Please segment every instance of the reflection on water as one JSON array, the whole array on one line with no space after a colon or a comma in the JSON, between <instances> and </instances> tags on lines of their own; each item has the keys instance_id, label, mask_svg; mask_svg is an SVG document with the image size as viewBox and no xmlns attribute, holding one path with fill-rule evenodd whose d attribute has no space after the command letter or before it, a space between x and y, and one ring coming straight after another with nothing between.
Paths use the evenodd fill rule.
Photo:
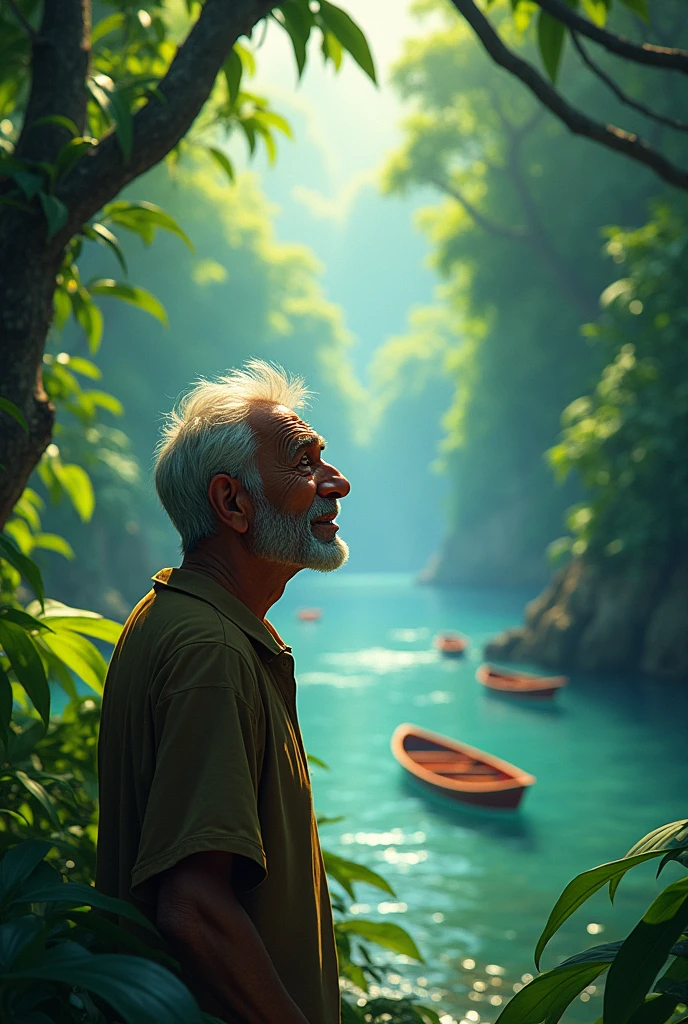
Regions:
<instances>
[{"instance_id":1,"label":"reflection on water","mask_svg":"<svg viewBox=\"0 0 688 1024\"><path fill-rule=\"evenodd\" d=\"M387 980L393 987L403 974L411 990L471 1024L493 1022L505 1000L535 972L531 952L558 893L573 875L595 864L621 856L645 831L686 814L688 692L674 684L638 679L577 678L549 704L493 694L474 681L483 643L497 631L518 622L529 594L452 591L416 587L402 576L359 576L345 573L326 576L300 574L270 616L282 636L293 646L298 671L300 716L308 750L328 762L331 772L315 772L314 787L319 812L346 819L322 828L324 846L360 861L386 875L396 892L395 900L366 886L358 889L354 911L401 922L410 929L426 956L425 966L402 962ZM517 814L490 815L442 801L416 789L391 756L388 740L401 720L447 734L502 757L538 777ZM624 878L612 909L604 892L597 893L552 941L544 959L547 967L596 941L612 941L630 928L657 890L652 869L641 868ZM462 659L443 658L431 646L435 633L455 628L471 637L471 646ZM600 989L592 985L570 1014L574 1020L591 1021L601 1015ZM295 609L306 604L324 609L318 624L298 623Z\"/></svg>"}]
</instances>

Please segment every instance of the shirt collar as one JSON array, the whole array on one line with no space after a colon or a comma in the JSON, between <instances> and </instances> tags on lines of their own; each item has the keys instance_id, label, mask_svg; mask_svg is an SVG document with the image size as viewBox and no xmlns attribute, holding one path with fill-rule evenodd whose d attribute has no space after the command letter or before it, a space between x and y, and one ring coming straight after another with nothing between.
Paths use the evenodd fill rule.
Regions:
<instances>
[{"instance_id":1,"label":"shirt collar","mask_svg":"<svg viewBox=\"0 0 688 1024\"><path fill-rule=\"evenodd\" d=\"M241 601L228 592L225 588L215 581L195 571L176 568L167 568L160 571L151 578L154 582L195 597L212 605L217 611L236 625L246 634L260 643L275 655L292 650L283 643L276 630L266 620L262 621Z\"/></svg>"}]
</instances>

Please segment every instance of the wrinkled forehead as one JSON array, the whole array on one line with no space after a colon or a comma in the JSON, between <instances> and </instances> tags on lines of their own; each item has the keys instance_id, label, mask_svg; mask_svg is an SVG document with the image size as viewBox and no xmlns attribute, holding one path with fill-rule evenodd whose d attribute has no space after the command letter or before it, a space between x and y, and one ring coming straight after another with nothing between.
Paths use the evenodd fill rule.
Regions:
<instances>
[{"instance_id":1,"label":"wrinkled forehead","mask_svg":"<svg viewBox=\"0 0 688 1024\"><path fill-rule=\"evenodd\" d=\"M259 454L273 455L278 458L289 458L294 451L310 443L322 442L322 440L315 430L294 411L283 405L268 403L260 403L255 406L248 418L249 425L254 431L259 441Z\"/></svg>"}]
</instances>

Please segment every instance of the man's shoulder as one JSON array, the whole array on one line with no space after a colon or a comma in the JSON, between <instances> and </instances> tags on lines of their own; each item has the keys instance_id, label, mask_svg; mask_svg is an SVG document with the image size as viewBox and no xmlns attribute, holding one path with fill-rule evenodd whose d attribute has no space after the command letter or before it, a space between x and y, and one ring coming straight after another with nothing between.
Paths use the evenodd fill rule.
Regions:
<instances>
[{"instance_id":1,"label":"man's shoulder","mask_svg":"<svg viewBox=\"0 0 688 1024\"><path fill-rule=\"evenodd\" d=\"M260 659L247 635L233 622L222 614L211 604L186 593L162 587L151 590L134 608L126 623L108 672L108 681L111 691L135 675L140 682L146 680L145 688L156 706L160 700L186 690L209 686L232 689L256 710L259 703Z\"/></svg>"},{"instance_id":2,"label":"man's shoulder","mask_svg":"<svg viewBox=\"0 0 688 1024\"><path fill-rule=\"evenodd\" d=\"M153 647L160 649L161 653L170 655L190 645L222 645L252 661L255 655L252 643L238 625L223 615L210 603L181 591L164 588L153 588L134 608L125 626L124 635L129 640L145 646L149 652Z\"/></svg>"}]
</instances>

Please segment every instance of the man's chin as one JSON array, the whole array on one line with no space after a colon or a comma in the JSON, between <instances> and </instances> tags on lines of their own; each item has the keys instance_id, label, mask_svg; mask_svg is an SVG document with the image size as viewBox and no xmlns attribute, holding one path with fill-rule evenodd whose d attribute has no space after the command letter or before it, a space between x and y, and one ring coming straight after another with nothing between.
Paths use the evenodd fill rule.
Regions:
<instances>
[{"instance_id":1,"label":"man's chin","mask_svg":"<svg viewBox=\"0 0 688 1024\"><path fill-rule=\"evenodd\" d=\"M330 572L341 568L347 561L349 557L349 548L346 542L338 537L326 542L318 541L318 547L310 551L308 560L304 567L318 572Z\"/></svg>"}]
</instances>

